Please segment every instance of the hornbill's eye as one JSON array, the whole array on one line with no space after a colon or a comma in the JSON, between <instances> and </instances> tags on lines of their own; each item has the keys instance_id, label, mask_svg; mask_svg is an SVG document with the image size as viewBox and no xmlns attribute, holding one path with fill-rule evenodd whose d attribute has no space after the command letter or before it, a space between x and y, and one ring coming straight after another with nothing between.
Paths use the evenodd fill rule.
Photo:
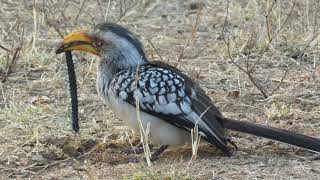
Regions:
<instances>
[{"instance_id":1,"label":"hornbill's eye","mask_svg":"<svg viewBox=\"0 0 320 180\"><path fill-rule=\"evenodd\" d=\"M102 46L103 44L103 40L102 40L98 38L96 38L95 43L94 41L93 46L97 48Z\"/></svg>"}]
</instances>

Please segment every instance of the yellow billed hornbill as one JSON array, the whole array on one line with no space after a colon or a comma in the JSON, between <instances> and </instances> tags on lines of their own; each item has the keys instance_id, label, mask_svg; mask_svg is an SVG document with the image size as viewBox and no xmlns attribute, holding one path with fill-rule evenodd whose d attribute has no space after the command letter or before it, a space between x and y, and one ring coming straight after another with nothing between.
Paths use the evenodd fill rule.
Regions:
<instances>
[{"instance_id":1,"label":"yellow billed hornbill","mask_svg":"<svg viewBox=\"0 0 320 180\"><path fill-rule=\"evenodd\" d=\"M139 132L136 108L136 102L139 102L140 109L141 113L140 117L143 125L145 126L150 122L150 131L149 135L152 142L162 146L164 151L168 146L180 145L190 142L190 130L197 124L199 130L199 134L208 142L214 145L223 151L226 155L231 155L230 150L227 144L229 141L225 134L225 129L229 129L276 140L307 149L318 152L320 152L320 140L285 130L254 124L247 122L232 120L224 117L214 105L203 89L199 86L189 77L176 68L160 62L150 62L144 52L142 44L133 33L118 25L110 23L103 23L96 26L93 32L78 32L72 33L65 37L62 44L55 53L61 53L66 51L77 50L88 52L99 56L100 58L97 63L97 79L96 84L98 93L106 104L130 127Z\"/></svg>"}]
</instances>

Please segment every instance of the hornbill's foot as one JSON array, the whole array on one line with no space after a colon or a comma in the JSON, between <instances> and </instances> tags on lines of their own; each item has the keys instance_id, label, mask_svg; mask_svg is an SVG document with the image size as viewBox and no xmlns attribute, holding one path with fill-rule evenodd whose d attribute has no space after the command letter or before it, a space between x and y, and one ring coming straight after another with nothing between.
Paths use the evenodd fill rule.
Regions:
<instances>
[{"instance_id":1,"label":"hornbill's foot","mask_svg":"<svg viewBox=\"0 0 320 180\"><path fill-rule=\"evenodd\" d=\"M129 163L139 163L140 161L141 160L137 157L130 157L128 160Z\"/></svg>"},{"instance_id":2,"label":"hornbill's foot","mask_svg":"<svg viewBox=\"0 0 320 180\"><path fill-rule=\"evenodd\" d=\"M228 142L237 150L238 148L238 146L233 142L231 137L227 137L226 140Z\"/></svg>"},{"instance_id":3,"label":"hornbill's foot","mask_svg":"<svg viewBox=\"0 0 320 180\"><path fill-rule=\"evenodd\" d=\"M151 156L150 160L153 162L154 161L158 160L160 156L169 146L168 145L164 145L162 146L154 152L153 153Z\"/></svg>"},{"instance_id":4,"label":"hornbill's foot","mask_svg":"<svg viewBox=\"0 0 320 180\"><path fill-rule=\"evenodd\" d=\"M144 153L144 150L143 145L144 144L140 143L134 147L127 148L121 151L121 154L127 155L132 154L140 154ZM151 150L154 146L150 144L149 143L149 147Z\"/></svg>"}]
</instances>

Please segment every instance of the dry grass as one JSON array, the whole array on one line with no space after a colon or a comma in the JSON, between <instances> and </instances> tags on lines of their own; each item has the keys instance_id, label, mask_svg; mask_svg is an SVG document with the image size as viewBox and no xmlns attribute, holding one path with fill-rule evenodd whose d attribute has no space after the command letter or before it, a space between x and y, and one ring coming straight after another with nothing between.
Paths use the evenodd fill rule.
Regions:
<instances>
[{"instance_id":1,"label":"dry grass","mask_svg":"<svg viewBox=\"0 0 320 180\"><path fill-rule=\"evenodd\" d=\"M278 1L273 5L272 0L264 1L231 1L229 5L228 20L225 24L227 2L222 0L208 1L169 1L142 0L138 1L86 1L82 0L42 1L38 0L28 1L0 0L0 37L0 75L6 74L8 66L12 68L5 83L0 83L0 179L15 178L32 178L49 179L56 178L89 179L118 178L137 179L256 179L260 178L273 179L320 179L320 162L308 160L310 153L293 147L243 134L231 132L240 148L232 158L227 158L210 146L201 144L198 150L197 159L188 164L192 153L191 146L166 151L160 159L149 167L144 163L132 164L129 160L135 156L123 156L120 150L131 146L126 139L126 132L131 133L100 100L95 90L95 60L92 56L76 53L76 64L79 86L81 138L74 136L71 128L66 67L64 57L55 55L54 51L63 36L68 32L78 29L90 29L94 25L105 20L120 23L140 35L150 59L167 61L188 72L199 81L226 116L292 130L320 138L320 79L318 31L319 4L316 0L297 1L285 26L265 50L270 38L282 27L294 1ZM246 67L246 63L256 63L252 76L270 96L266 100L246 75L230 59L230 54L241 67ZM221 32L225 26L232 43L229 55ZM21 47L17 59L13 54ZM265 14L270 13L266 21Z\"/></svg>"}]
</instances>

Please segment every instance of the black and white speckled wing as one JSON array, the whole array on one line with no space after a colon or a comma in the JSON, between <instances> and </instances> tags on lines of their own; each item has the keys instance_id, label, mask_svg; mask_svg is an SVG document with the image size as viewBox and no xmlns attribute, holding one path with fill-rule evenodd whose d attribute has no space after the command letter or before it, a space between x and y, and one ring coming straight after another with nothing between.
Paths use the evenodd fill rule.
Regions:
<instances>
[{"instance_id":1,"label":"black and white speckled wing","mask_svg":"<svg viewBox=\"0 0 320 180\"><path fill-rule=\"evenodd\" d=\"M136 105L136 100L139 99L139 104L142 111L155 116L183 129L190 131L195 125L197 123L200 133L206 140L215 145L228 155L229 153L223 128L219 119L223 117L212 103L210 99L200 87L192 82L192 80L187 76L174 67L158 62L150 64L141 66L137 72L135 69L127 70L119 72L112 80L110 84L111 92L123 101L125 101L134 106ZM135 79L137 73L138 74L138 80Z\"/></svg>"}]
</instances>

